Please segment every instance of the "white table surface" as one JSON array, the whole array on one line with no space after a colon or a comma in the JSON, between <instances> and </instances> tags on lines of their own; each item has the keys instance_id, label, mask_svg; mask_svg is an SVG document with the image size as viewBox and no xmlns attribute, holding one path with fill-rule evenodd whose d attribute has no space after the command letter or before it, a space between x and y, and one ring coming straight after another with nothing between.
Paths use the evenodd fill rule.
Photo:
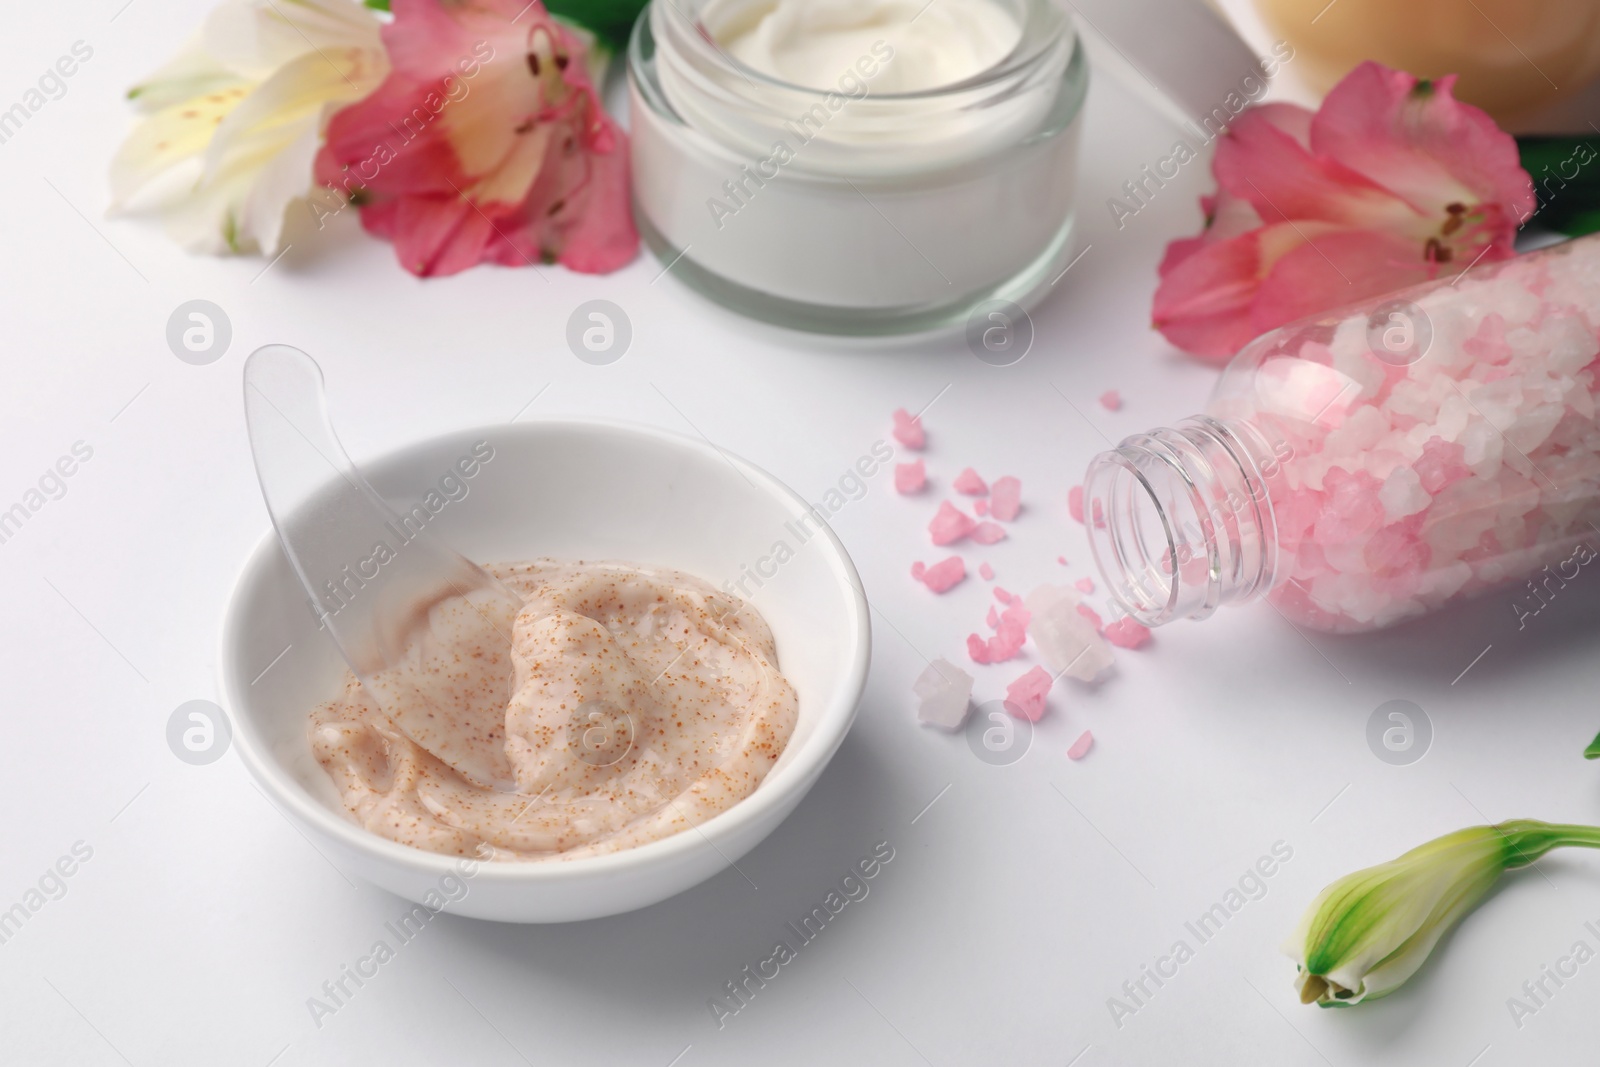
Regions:
<instances>
[{"instance_id":1,"label":"white table surface","mask_svg":"<svg viewBox=\"0 0 1600 1067\"><path fill-rule=\"evenodd\" d=\"M1113 439L1198 410L1215 372L1175 354L1146 325L1163 242L1194 230L1209 175L1196 163L1119 232L1103 205L1125 179L1169 149L1175 130L1110 77L1093 82L1084 141L1080 261L1038 311L1035 350L1009 369L980 364L958 339L861 352L763 328L704 302L647 256L612 277L484 268L443 280L414 280L347 215L326 233L301 233L281 263L187 257L149 223L104 220L106 160L130 123L120 93L174 49L208 5L144 0L75 5L12 5L0 43L0 103L7 104L79 38L95 56L0 153L4 388L0 400L0 507L9 506L79 440L94 456L0 551L6 739L0 747L0 910L10 906L80 840L94 854L0 950L0 1060L7 1064L736 1064L1529 1064L1591 1057L1600 963L1588 963L1519 1028L1505 1002L1581 939L1600 948L1600 857L1563 853L1511 878L1399 995L1351 1012L1323 1012L1297 1004L1279 943L1322 884L1457 826L1517 816L1600 822L1600 769L1578 755L1600 723L1599 578L1589 574L1520 632L1507 596L1383 635L1346 639L1301 635L1262 605L1164 629L1099 687L1060 687L1025 759L1000 769L915 722L909 688L928 654L964 661L963 642L991 601L977 575L939 599L909 579L937 497L897 498L886 472L834 519L877 609L871 678L856 726L813 794L776 834L732 869L656 908L568 927L511 927L443 915L318 1028L305 1002L408 909L397 897L345 879L256 791L235 752L203 768L178 761L163 738L173 708L215 693L216 633L235 570L268 523L249 464L239 401L241 359L263 342L299 344L323 361L337 421L358 460L422 435L520 417L603 413L708 436L816 498L887 430L891 409L928 405L929 465L945 481L963 466L1021 476L1027 509L1005 543L966 553L1014 591L1089 574L1089 549L1063 502L1090 455ZM896 857L815 943L719 1030L706 1004L882 840ZM618 302L633 321L633 348L611 367L580 363L562 339L570 309L597 296ZM169 312L194 297L217 302L233 321L232 350L208 367L179 362L163 338ZM1366 720L1391 698L1425 708L1436 736L1421 762L1391 767L1368 750ZM1185 929L1279 840L1293 857L1204 945ZM1195 955L1118 1026L1107 1001L1182 938ZM1032 658L978 671L978 696L992 699ZM1098 742L1075 764L1064 750L1087 727ZM1127 399L1115 415L1094 402L1109 387Z\"/></svg>"}]
</instances>

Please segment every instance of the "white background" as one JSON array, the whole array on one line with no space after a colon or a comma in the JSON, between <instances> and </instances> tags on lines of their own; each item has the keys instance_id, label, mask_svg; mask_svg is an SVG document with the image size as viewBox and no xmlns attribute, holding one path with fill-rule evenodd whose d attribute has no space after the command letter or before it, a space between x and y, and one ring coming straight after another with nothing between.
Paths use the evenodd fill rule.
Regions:
<instances>
[{"instance_id":1,"label":"white background","mask_svg":"<svg viewBox=\"0 0 1600 1067\"><path fill-rule=\"evenodd\" d=\"M1199 162L1118 231L1104 200L1171 145L1176 129L1097 69L1084 138L1080 260L1036 313L1035 350L1009 369L980 364L958 339L871 350L832 345L750 324L690 293L648 256L609 278L486 267L432 282L413 279L347 215L325 233L302 232L282 262L189 258L151 224L104 220L106 161L131 123L120 96L198 24L206 3L100 1L9 6L0 49L0 104L8 105L80 38L95 56L0 153L4 389L0 397L0 508L10 505L79 440L94 456L0 551L5 727L0 756L0 910L80 840L94 855L0 952L0 1059L9 1064L765 1064L1516 1064L1572 1061L1592 1048L1600 963L1589 963L1518 1029L1505 1001L1600 921L1600 857L1562 853L1510 878L1403 992L1350 1012L1299 1006L1279 943L1324 883L1452 828L1512 816L1600 822L1600 769L1578 755L1600 724L1596 577L1588 574L1519 633L1508 596L1371 638L1303 636L1263 605L1167 628L1098 687L1058 687L1027 757L1007 769L981 764L961 740L917 727L908 688L929 655L957 659L992 599L976 575L941 599L910 581L910 562L937 559L923 528L959 468L1021 476L1027 509L1003 544L966 551L1013 591L1089 574L1088 546L1063 497L1105 442L1198 410L1215 372L1174 353L1146 325L1162 245L1198 228L1195 198L1211 184ZM811 797L734 870L649 910L566 927L511 927L441 916L319 1030L305 1002L407 910L399 899L342 877L255 790L235 753L197 769L167 750L164 724L180 702L214 696L216 632L236 569L268 524L249 464L239 401L241 359L270 341L304 346L326 367L335 418L357 459L445 430L559 414L609 414L710 437L817 500L888 428L892 408L926 406L935 494L904 500L884 472L834 519L877 607L871 679L856 727ZM896 857L827 931L719 1031L706 1004L882 840ZM563 341L570 310L598 296L621 304L634 323L632 350L607 368L580 363ZM233 320L232 350L211 366L181 364L165 345L167 315L195 297L216 301ZM1368 716L1389 699L1414 700L1433 721L1432 750L1411 767L1381 763L1364 740ZM1210 943L1184 929L1279 840L1294 855ZM1106 1002L1181 937L1196 956L1118 1028ZM978 670L978 697L992 700L1031 660ZM1064 750L1087 727L1098 739L1088 759L1072 764ZM1127 399L1115 415L1094 402L1109 387Z\"/></svg>"}]
</instances>

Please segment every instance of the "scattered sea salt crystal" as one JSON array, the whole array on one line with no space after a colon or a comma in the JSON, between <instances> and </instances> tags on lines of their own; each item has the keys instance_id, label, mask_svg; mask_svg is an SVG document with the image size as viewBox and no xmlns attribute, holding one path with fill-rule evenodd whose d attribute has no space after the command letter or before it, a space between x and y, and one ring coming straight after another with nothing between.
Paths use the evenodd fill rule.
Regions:
<instances>
[{"instance_id":1,"label":"scattered sea salt crystal","mask_svg":"<svg viewBox=\"0 0 1600 1067\"><path fill-rule=\"evenodd\" d=\"M970 698L974 683L973 677L959 667L940 658L932 661L913 684L913 693L919 698L918 717L922 723L950 731L960 730L970 711Z\"/></svg>"},{"instance_id":2,"label":"scattered sea salt crystal","mask_svg":"<svg viewBox=\"0 0 1600 1067\"><path fill-rule=\"evenodd\" d=\"M991 581L995 578L995 573L991 565L987 562L982 562L979 567L980 576L987 581Z\"/></svg>"},{"instance_id":3,"label":"scattered sea salt crystal","mask_svg":"<svg viewBox=\"0 0 1600 1067\"><path fill-rule=\"evenodd\" d=\"M1151 640L1151 630L1129 617L1124 617L1102 629L1103 636L1112 644L1123 649L1138 649Z\"/></svg>"},{"instance_id":4,"label":"scattered sea salt crystal","mask_svg":"<svg viewBox=\"0 0 1600 1067\"><path fill-rule=\"evenodd\" d=\"M947 501L943 501L928 528L934 545L948 545L961 540L970 535L977 524L974 519L962 512Z\"/></svg>"},{"instance_id":5,"label":"scattered sea salt crystal","mask_svg":"<svg viewBox=\"0 0 1600 1067\"><path fill-rule=\"evenodd\" d=\"M999 614L996 606L991 605L986 616L986 622L991 629L997 628L999 624Z\"/></svg>"},{"instance_id":6,"label":"scattered sea salt crystal","mask_svg":"<svg viewBox=\"0 0 1600 1067\"><path fill-rule=\"evenodd\" d=\"M1011 624L1003 616L995 634L987 640L988 663L998 663L1008 660L1021 651L1026 639L1026 630Z\"/></svg>"},{"instance_id":7,"label":"scattered sea salt crystal","mask_svg":"<svg viewBox=\"0 0 1600 1067\"><path fill-rule=\"evenodd\" d=\"M1093 743L1093 734L1086 729L1078 738L1067 751L1068 758L1075 761L1082 759L1089 751Z\"/></svg>"},{"instance_id":8,"label":"scattered sea salt crystal","mask_svg":"<svg viewBox=\"0 0 1600 1067\"><path fill-rule=\"evenodd\" d=\"M1068 508L1070 516L1081 525L1085 522L1084 501L1084 491L1082 486L1073 486L1068 492Z\"/></svg>"},{"instance_id":9,"label":"scattered sea salt crystal","mask_svg":"<svg viewBox=\"0 0 1600 1067\"><path fill-rule=\"evenodd\" d=\"M995 543L1006 538L1006 530L996 523L986 521L975 524L969 536L977 543L986 545Z\"/></svg>"},{"instance_id":10,"label":"scattered sea salt crystal","mask_svg":"<svg viewBox=\"0 0 1600 1067\"><path fill-rule=\"evenodd\" d=\"M995 586L993 590L995 598L1003 604L1010 604L1015 596L1002 587Z\"/></svg>"},{"instance_id":11,"label":"scattered sea salt crystal","mask_svg":"<svg viewBox=\"0 0 1600 1067\"><path fill-rule=\"evenodd\" d=\"M903 495L911 494L921 491L926 484L925 463L920 458L910 463L897 464L894 473L894 483L896 491Z\"/></svg>"},{"instance_id":12,"label":"scattered sea salt crystal","mask_svg":"<svg viewBox=\"0 0 1600 1067\"><path fill-rule=\"evenodd\" d=\"M979 496L988 495L989 487L982 477L971 467L967 467L960 472L952 482L952 486L956 491L966 495Z\"/></svg>"},{"instance_id":13,"label":"scattered sea salt crystal","mask_svg":"<svg viewBox=\"0 0 1600 1067\"><path fill-rule=\"evenodd\" d=\"M1085 594L1093 594L1096 587L1094 581L1088 577L1084 577L1077 580L1074 584L1079 591Z\"/></svg>"},{"instance_id":14,"label":"scattered sea salt crystal","mask_svg":"<svg viewBox=\"0 0 1600 1067\"><path fill-rule=\"evenodd\" d=\"M1012 476L1004 476L997 479L990 488L990 512L993 518L1003 522L1012 522L1017 516L1020 509L1020 480Z\"/></svg>"},{"instance_id":15,"label":"scattered sea salt crystal","mask_svg":"<svg viewBox=\"0 0 1600 1067\"><path fill-rule=\"evenodd\" d=\"M977 663L984 664L1003 662L1015 656L1025 644L1031 614L1021 603L1012 602L993 624L997 632L986 640L976 634L969 635L967 642L970 657Z\"/></svg>"},{"instance_id":16,"label":"scattered sea salt crystal","mask_svg":"<svg viewBox=\"0 0 1600 1067\"><path fill-rule=\"evenodd\" d=\"M910 450L922 450L925 446L925 434L919 417L911 415L903 407L893 412L893 425L892 434L901 445Z\"/></svg>"},{"instance_id":17,"label":"scattered sea salt crystal","mask_svg":"<svg viewBox=\"0 0 1600 1067\"><path fill-rule=\"evenodd\" d=\"M980 498L974 501L973 508L976 515L983 516L987 514L989 509L989 500Z\"/></svg>"},{"instance_id":18,"label":"scattered sea salt crystal","mask_svg":"<svg viewBox=\"0 0 1600 1067\"><path fill-rule=\"evenodd\" d=\"M1063 556L1058 556L1057 559L1058 564L1064 566L1068 566L1069 564L1067 559Z\"/></svg>"},{"instance_id":19,"label":"scattered sea salt crystal","mask_svg":"<svg viewBox=\"0 0 1600 1067\"><path fill-rule=\"evenodd\" d=\"M935 593L943 593L964 579L966 575L965 563L960 556L951 556L927 568L921 578L925 585Z\"/></svg>"},{"instance_id":20,"label":"scattered sea salt crystal","mask_svg":"<svg viewBox=\"0 0 1600 1067\"><path fill-rule=\"evenodd\" d=\"M914 561L911 567L911 575L915 580L920 581L923 579L927 569L925 564L920 561Z\"/></svg>"},{"instance_id":21,"label":"scattered sea salt crystal","mask_svg":"<svg viewBox=\"0 0 1600 1067\"><path fill-rule=\"evenodd\" d=\"M1038 722L1046 710L1046 698L1052 686L1052 676L1041 667L1035 666L1007 686L1007 695L1002 705L1012 716Z\"/></svg>"},{"instance_id":22,"label":"scattered sea salt crystal","mask_svg":"<svg viewBox=\"0 0 1600 1067\"><path fill-rule=\"evenodd\" d=\"M1097 612L1086 604L1080 603L1076 607L1076 611L1092 623L1096 631L1103 631L1104 626L1102 618Z\"/></svg>"},{"instance_id":23,"label":"scattered sea salt crystal","mask_svg":"<svg viewBox=\"0 0 1600 1067\"><path fill-rule=\"evenodd\" d=\"M1056 674L1064 673L1081 681L1091 681L1112 665L1113 659L1111 648L1098 632L1094 622L1078 611L1080 595L1070 588L1046 584L1038 587L1027 595L1025 603L1032 616L1030 631L1041 660Z\"/></svg>"},{"instance_id":24,"label":"scattered sea salt crystal","mask_svg":"<svg viewBox=\"0 0 1600 1067\"><path fill-rule=\"evenodd\" d=\"M1120 410L1122 406L1122 399L1118 391L1114 390L1109 390L1100 396L1099 402L1106 410L1115 412Z\"/></svg>"}]
</instances>

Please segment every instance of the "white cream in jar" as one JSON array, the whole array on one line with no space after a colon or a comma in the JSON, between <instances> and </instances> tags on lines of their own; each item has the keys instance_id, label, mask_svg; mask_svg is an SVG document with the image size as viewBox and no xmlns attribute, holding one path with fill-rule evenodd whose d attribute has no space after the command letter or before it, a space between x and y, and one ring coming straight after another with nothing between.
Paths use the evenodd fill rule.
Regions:
<instances>
[{"instance_id":1,"label":"white cream in jar","mask_svg":"<svg viewBox=\"0 0 1600 1067\"><path fill-rule=\"evenodd\" d=\"M637 25L629 56L635 197L644 235L674 274L709 295L753 316L816 331L859 334L907 332L963 322L978 303L995 298L1025 303L1055 277L1068 256L1080 110L1086 86L1086 69L1072 26L1049 0L657 0Z\"/></svg>"},{"instance_id":2,"label":"white cream in jar","mask_svg":"<svg viewBox=\"0 0 1600 1067\"><path fill-rule=\"evenodd\" d=\"M872 80L875 93L909 93L941 88L975 76L999 63L1017 44L1022 28L1007 10L988 0L779 0L769 4L747 4L736 8L718 31L717 42L725 53L753 70L793 85L826 91L832 89L841 72L852 69L858 59L892 40L892 58Z\"/></svg>"}]
</instances>

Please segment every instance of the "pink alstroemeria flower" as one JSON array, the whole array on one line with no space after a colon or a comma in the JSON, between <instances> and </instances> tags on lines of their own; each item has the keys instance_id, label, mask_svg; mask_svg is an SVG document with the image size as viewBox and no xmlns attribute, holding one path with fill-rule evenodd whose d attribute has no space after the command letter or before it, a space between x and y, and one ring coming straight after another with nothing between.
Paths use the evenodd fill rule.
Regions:
<instances>
[{"instance_id":1,"label":"pink alstroemeria flower","mask_svg":"<svg viewBox=\"0 0 1600 1067\"><path fill-rule=\"evenodd\" d=\"M484 261L516 266L557 261L576 271L599 274L622 267L636 255L639 239L630 212L627 138L603 110L586 67L587 45L575 32L555 22L537 0L393 0L394 20L381 31L393 71L371 96L333 116L317 172L322 184L359 205L364 228L393 242L404 267L420 276L453 274Z\"/></svg>"},{"instance_id":2,"label":"pink alstroemeria flower","mask_svg":"<svg viewBox=\"0 0 1600 1067\"><path fill-rule=\"evenodd\" d=\"M1369 61L1356 68L1330 91L1317 113L1286 103L1245 108L1218 141L1212 166L1219 192L1201 200L1207 224L1201 235L1168 244L1152 309L1154 324L1172 344L1203 357L1225 360L1257 335L1297 318L1512 255L1516 227L1534 210L1532 182L1519 163L1517 144L1482 111L1452 98L1453 75L1429 83Z\"/></svg>"}]
</instances>

